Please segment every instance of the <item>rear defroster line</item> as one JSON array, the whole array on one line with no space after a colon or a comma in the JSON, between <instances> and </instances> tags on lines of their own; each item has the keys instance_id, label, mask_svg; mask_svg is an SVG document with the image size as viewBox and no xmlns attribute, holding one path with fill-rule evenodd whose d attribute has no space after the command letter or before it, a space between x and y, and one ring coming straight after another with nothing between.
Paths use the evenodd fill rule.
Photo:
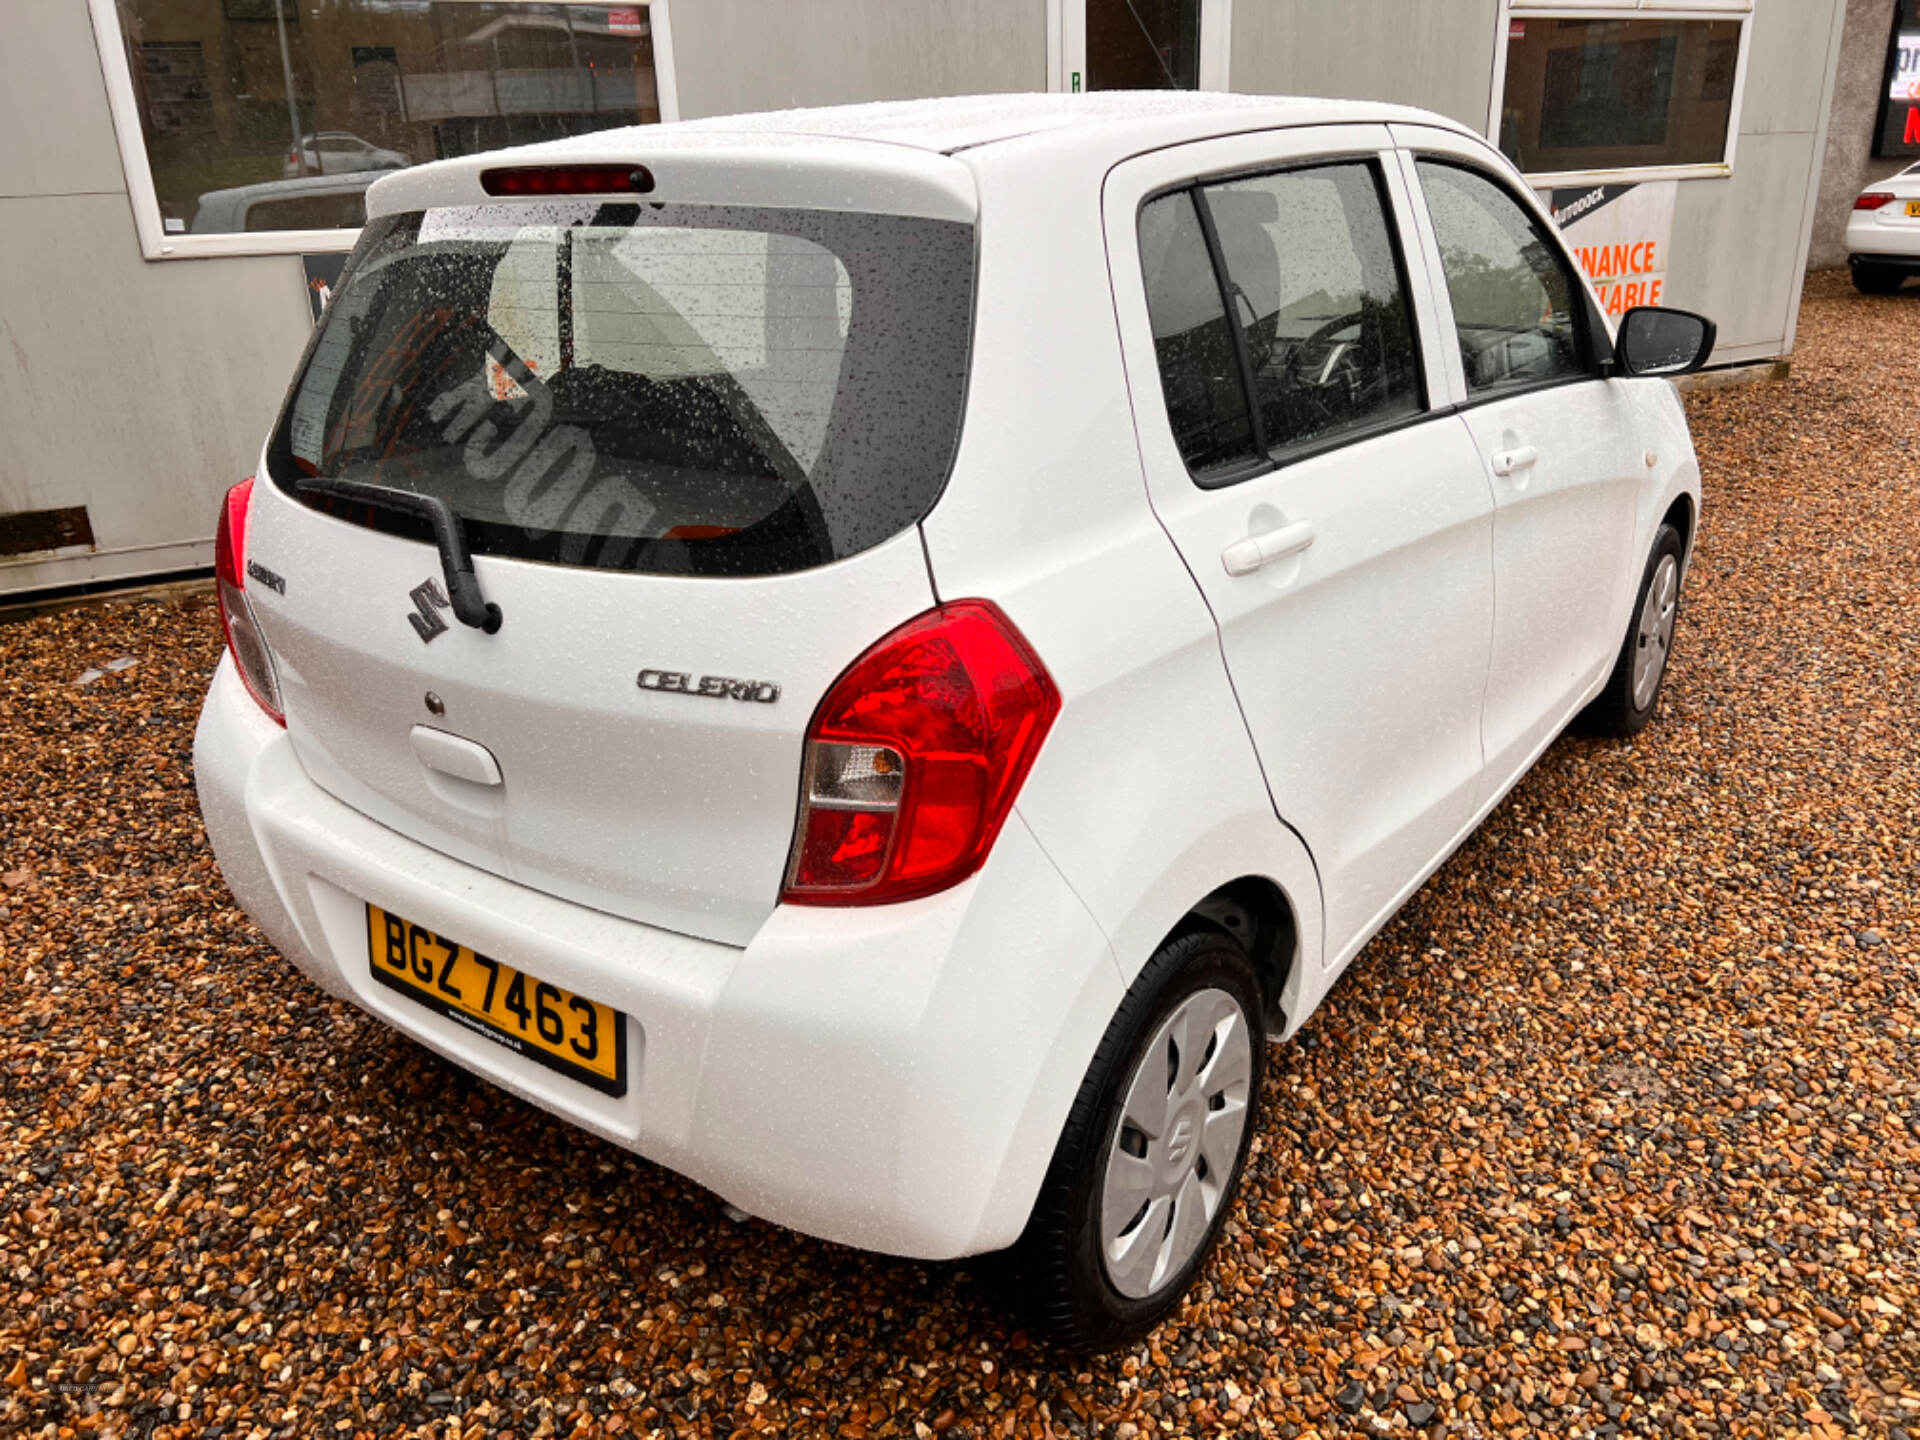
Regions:
<instances>
[{"instance_id":1,"label":"rear defroster line","mask_svg":"<svg viewBox=\"0 0 1920 1440\"><path fill-rule=\"evenodd\" d=\"M483 598L459 516L447 501L438 497L397 488L331 478L309 477L294 481L295 493L330 495L420 516L429 522L443 567L449 600L457 620L491 635L501 628L502 614L499 606Z\"/></svg>"}]
</instances>

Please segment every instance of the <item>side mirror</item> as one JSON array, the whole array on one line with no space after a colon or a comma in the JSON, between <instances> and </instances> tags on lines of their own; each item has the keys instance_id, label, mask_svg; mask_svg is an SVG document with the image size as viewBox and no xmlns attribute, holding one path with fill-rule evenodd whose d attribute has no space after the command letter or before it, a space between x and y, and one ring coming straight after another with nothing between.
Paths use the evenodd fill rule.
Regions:
<instances>
[{"instance_id":1,"label":"side mirror","mask_svg":"<svg viewBox=\"0 0 1920 1440\"><path fill-rule=\"evenodd\" d=\"M1615 344L1615 355L1621 369L1627 375L1672 377L1698 370L1710 357L1716 338L1716 324L1702 316L1681 310L1644 306L1628 309L1621 320Z\"/></svg>"}]
</instances>

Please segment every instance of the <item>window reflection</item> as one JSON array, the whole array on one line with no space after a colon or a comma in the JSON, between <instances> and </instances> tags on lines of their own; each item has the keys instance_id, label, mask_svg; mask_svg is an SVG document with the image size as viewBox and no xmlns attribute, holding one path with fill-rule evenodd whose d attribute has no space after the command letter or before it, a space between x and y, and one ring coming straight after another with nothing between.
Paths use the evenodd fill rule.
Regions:
<instances>
[{"instance_id":1,"label":"window reflection","mask_svg":"<svg viewBox=\"0 0 1920 1440\"><path fill-rule=\"evenodd\" d=\"M171 233L356 227L364 221L364 190L381 174L425 161L660 119L650 28L646 5L534 4L503 0L118 0L122 29L164 229Z\"/></svg>"}]
</instances>

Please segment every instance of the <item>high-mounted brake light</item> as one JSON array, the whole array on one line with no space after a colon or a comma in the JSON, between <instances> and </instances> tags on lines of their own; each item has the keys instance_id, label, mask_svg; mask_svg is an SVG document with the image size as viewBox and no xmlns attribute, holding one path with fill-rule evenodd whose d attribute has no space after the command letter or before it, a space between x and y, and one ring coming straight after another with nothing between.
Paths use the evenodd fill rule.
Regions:
<instances>
[{"instance_id":1,"label":"high-mounted brake light","mask_svg":"<svg viewBox=\"0 0 1920 1440\"><path fill-rule=\"evenodd\" d=\"M564 166L498 168L484 170L480 177L482 187L490 196L527 197L619 193L650 193L654 188L654 177L645 166L574 165Z\"/></svg>"},{"instance_id":2,"label":"high-mounted brake light","mask_svg":"<svg viewBox=\"0 0 1920 1440\"><path fill-rule=\"evenodd\" d=\"M231 488L222 502L215 539L216 590L227 648L248 691L270 717L281 726L286 724L271 653L255 620L245 589L247 529L254 478L250 477Z\"/></svg>"},{"instance_id":3,"label":"high-mounted brake light","mask_svg":"<svg viewBox=\"0 0 1920 1440\"><path fill-rule=\"evenodd\" d=\"M1856 197L1853 208L1857 211L1869 211L1876 210L1893 201L1896 197L1890 192L1865 192Z\"/></svg>"},{"instance_id":4,"label":"high-mounted brake light","mask_svg":"<svg viewBox=\"0 0 1920 1440\"><path fill-rule=\"evenodd\" d=\"M1043 665L1008 618L989 601L970 600L943 605L906 623L875 644L836 681L816 711L808 732L800 811L782 900L809 905L875 905L947 889L983 865L1060 707L1059 693Z\"/></svg>"}]
</instances>

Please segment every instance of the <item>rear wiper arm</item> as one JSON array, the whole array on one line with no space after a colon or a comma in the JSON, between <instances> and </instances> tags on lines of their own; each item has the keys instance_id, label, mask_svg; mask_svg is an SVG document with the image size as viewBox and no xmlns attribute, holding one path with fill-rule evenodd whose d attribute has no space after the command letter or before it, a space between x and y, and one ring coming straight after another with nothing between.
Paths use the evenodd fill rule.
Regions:
<instances>
[{"instance_id":1,"label":"rear wiper arm","mask_svg":"<svg viewBox=\"0 0 1920 1440\"><path fill-rule=\"evenodd\" d=\"M502 614L499 606L483 599L459 516L447 501L431 495L384 486L322 477L296 479L293 486L298 494L327 494L417 516L429 521L443 568L448 595L457 620L491 635L501 628Z\"/></svg>"}]
</instances>

